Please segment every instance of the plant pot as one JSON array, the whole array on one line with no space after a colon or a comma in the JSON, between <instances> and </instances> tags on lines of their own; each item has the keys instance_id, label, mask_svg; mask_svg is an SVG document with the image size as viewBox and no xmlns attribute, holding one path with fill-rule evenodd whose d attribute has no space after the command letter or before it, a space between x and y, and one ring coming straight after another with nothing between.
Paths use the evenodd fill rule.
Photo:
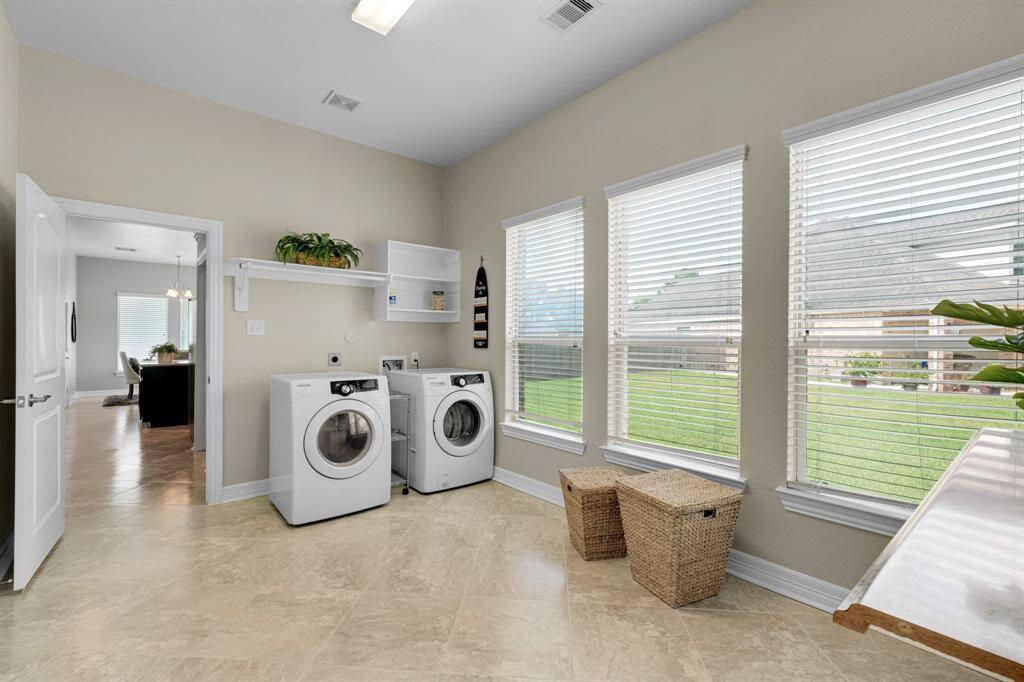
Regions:
<instances>
[{"instance_id":1,"label":"plant pot","mask_svg":"<svg viewBox=\"0 0 1024 682\"><path fill-rule=\"evenodd\" d=\"M175 359L175 353L158 353L158 362L161 364L173 363Z\"/></svg>"},{"instance_id":2,"label":"plant pot","mask_svg":"<svg viewBox=\"0 0 1024 682\"><path fill-rule=\"evenodd\" d=\"M850 380L851 386L859 388L865 388L868 384L868 380L860 378L861 379L855 378Z\"/></svg>"},{"instance_id":3,"label":"plant pot","mask_svg":"<svg viewBox=\"0 0 1024 682\"><path fill-rule=\"evenodd\" d=\"M303 253L296 254L295 262L299 264L340 269L347 269L351 266L348 260L335 257L330 258L323 262L320 261Z\"/></svg>"}]
</instances>

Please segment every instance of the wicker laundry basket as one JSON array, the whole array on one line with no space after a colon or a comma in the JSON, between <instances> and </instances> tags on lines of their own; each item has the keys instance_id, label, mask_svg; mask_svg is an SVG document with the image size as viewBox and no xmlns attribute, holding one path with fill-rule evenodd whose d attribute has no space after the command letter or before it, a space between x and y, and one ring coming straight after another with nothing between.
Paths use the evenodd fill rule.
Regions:
<instances>
[{"instance_id":1,"label":"wicker laundry basket","mask_svg":"<svg viewBox=\"0 0 1024 682\"><path fill-rule=\"evenodd\" d=\"M580 468L559 471L571 542L582 557L587 560L618 558L626 556L626 546L616 493L615 482L626 474L610 468Z\"/></svg>"},{"instance_id":2,"label":"wicker laundry basket","mask_svg":"<svg viewBox=\"0 0 1024 682\"><path fill-rule=\"evenodd\" d=\"M621 478L615 482L633 578L669 605L675 607L712 597L720 591L742 501L742 492L674 469Z\"/></svg>"}]
</instances>

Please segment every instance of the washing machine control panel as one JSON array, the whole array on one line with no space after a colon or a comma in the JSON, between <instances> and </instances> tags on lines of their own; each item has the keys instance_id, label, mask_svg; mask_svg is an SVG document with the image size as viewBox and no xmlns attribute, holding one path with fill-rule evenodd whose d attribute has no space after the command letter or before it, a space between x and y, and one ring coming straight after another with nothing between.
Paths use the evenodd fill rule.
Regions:
<instances>
[{"instance_id":1,"label":"washing machine control panel","mask_svg":"<svg viewBox=\"0 0 1024 682\"><path fill-rule=\"evenodd\" d=\"M330 381L330 385L331 393L343 396L349 396L359 392L376 391L380 388L376 379L365 379L363 380Z\"/></svg>"},{"instance_id":2,"label":"washing machine control panel","mask_svg":"<svg viewBox=\"0 0 1024 682\"><path fill-rule=\"evenodd\" d=\"M451 376L451 385L458 387L464 387L470 385L484 384L485 383L483 374L468 374L464 375Z\"/></svg>"}]
</instances>

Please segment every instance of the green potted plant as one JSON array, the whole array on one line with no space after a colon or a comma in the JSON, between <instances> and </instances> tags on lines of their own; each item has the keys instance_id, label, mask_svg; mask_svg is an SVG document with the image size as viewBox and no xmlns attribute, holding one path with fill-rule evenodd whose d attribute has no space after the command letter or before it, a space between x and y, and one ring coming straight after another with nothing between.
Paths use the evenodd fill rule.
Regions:
<instances>
[{"instance_id":1,"label":"green potted plant","mask_svg":"<svg viewBox=\"0 0 1024 682\"><path fill-rule=\"evenodd\" d=\"M345 240L333 238L327 233L300 233L289 232L279 239L275 248L276 257L284 264L290 261L300 264L346 269L358 266L362 252Z\"/></svg>"},{"instance_id":2,"label":"green potted plant","mask_svg":"<svg viewBox=\"0 0 1024 682\"><path fill-rule=\"evenodd\" d=\"M151 357L157 357L159 363L170 363L174 361L178 350L175 344L170 342L153 346L151 350Z\"/></svg>"},{"instance_id":3,"label":"green potted plant","mask_svg":"<svg viewBox=\"0 0 1024 682\"><path fill-rule=\"evenodd\" d=\"M916 391L924 383L929 379L929 373L921 368L920 364L916 362L908 362L902 370L895 371L890 374L891 377L898 380L903 390L910 391Z\"/></svg>"},{"instance_id":4,"label":"green potted plant","mask_svg":"<svg viewBox=\"0 0 1024 682\"><path fill-rule=\"evenodd\" d=\"M849 378L851 386L861 388L866 387L870 379L878 375L878 370L884 369L885 363L879 354L871 352L863 352L854 355L844 360L843 376Z\"/></svg>"},{"instance_id":5,"label":"green potted plant","mask_svg":"<svg viewBox=\"0 0 1024 682\"><path fill-rule=\"evenodd\" d=\"M958 304L948 300L943 300L931 310L931 314L964 321L977 322L988 326L1016 330L1017 334L1006 334L1000 339L988 339L978 336L972 336L967 343L974 348L1019 354L1024 353L1024 311L982 303L977 301L972 304ZM994 364L984 368L972 377L973 381L1003 384L1024 384L1024 366L1010 367ZM998 396L1001 392L1000 386L981 386L981 392ZM1018 392L1013 394L1017 407L1024 410L1024 392Z\"/></svg>"}]
</instances>

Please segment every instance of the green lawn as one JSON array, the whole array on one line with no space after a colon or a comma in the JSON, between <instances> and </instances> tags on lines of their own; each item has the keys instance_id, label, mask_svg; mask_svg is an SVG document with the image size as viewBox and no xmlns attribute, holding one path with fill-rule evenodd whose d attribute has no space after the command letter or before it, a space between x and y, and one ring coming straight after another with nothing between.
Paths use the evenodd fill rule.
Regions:
<instances>
[{"instance_id":1,"label":"green lawn","mask_svg":"<svg viewBox=\"0 0 1024 682\"><path fill-rule=\"evenodd\" d=\"M1024 428L1024 422L1008 396L892 390L872 387L856 388L844 383L811 385L807 394L807 479L822 481L834 486L916 502L922 498L978 428L989 426ZM723 374L673 371L629 375L628 436L633 439L729 457L736 455L738 390L736 379ZM566 397L580 395L580 379L527 381L523 386L523 411L563 420L578 421L581 415L568 413ZM757 457L758 442L744 445L747 457ZM685 392L673 390L667 383L676 380L689 387ZM660 420L668 412L679 417L670 427Z\"/></svg>"}]
</instances>

